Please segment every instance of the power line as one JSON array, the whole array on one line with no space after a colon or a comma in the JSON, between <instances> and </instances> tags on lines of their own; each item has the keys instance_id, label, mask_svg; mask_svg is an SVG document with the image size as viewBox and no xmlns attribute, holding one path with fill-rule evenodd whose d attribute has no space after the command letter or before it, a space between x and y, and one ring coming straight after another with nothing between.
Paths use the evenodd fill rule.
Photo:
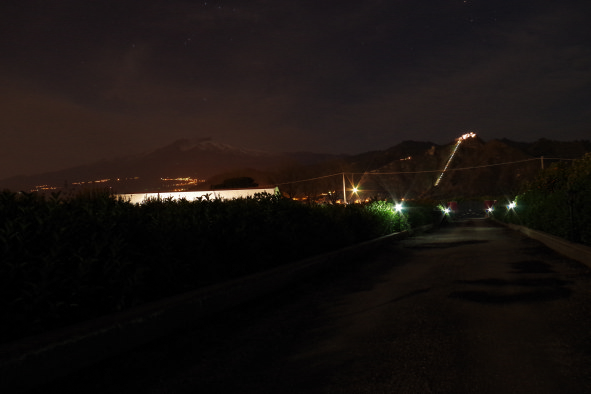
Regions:
<instances>
[{"instance_id":1,"label":"power line","mask_svg":"<svg viewBox=\"0 0 591 394\"><path fill-rule=\"evenodd\" d=\"M365 172L361 173L357 172L341 172L337 173L313 178L279 183L275 183L275 186L305 182L347 174L356 175L391 175L414 174L435 173L439 173L443 170L424 170L420 171L410 171L388 172ZM540 161L540 158L533 158L515 161L468 167L446 169L449 171L460 171L477 169L491 167L521 163L533 161ZM577 159L553 158L545 158L544 156L543 160L552 160L573 161Z\"/></svg>"},{"instance_id":2,"label":"power line","mask_svg":"<svg viewBox=\"0 0 591 394\"><path fill-rule=\"evenodd\" d=\"M476 169L490 167L512 164L527 162L532 161L539 161L541 158L534 158L532 159L527 159L516 161L500 163L477 166L447 169L446 171L458 171ZM424 170L426 171L402 172L386 172L356 173L352 173L357 175L360 174L371 175L375 174L382 175L405 174L431 173L438 173L443 170ZM560 160L573 161L577 159L549 158L544 158L544 160Z\"/></svg>"},{"instance_id":3,"label":"power line","mask_svg":"<svg viewBox=\"0 0 591 394\"><path fill-rule=\"evenodd\" d=\"M327 178L335 176L339 176L343 174L345 172L339 172L341 173L337 173L329 175L322 176L314 178L299 180L287 182L279 183L275 183L274 185L278 186L282 185L289 184L304 182L316 180L320 179Z\"/></svg>"}]
</instances>

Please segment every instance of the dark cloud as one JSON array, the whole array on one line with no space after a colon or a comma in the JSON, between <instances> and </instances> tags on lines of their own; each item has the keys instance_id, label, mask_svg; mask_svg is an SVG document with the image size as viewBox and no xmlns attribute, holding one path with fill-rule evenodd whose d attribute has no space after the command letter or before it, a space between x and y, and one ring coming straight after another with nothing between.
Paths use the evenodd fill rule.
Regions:
<instances>
[{"instance_id":1,"label":"dark cloud","mask_svg":"<svg viewBox=\"0 0 591 394\"><path fill-rule=\"evenodd\" d=\"M0 177L26 172L32 172L150 149L177 138L208 135L222 142L269 150L303 150L353 153L386 148L408 138L446 143L467 130L475 130L486 139L507 137L520 140L588 138L591 115L591 33L588 27L589 14L586 1L511 1L507 0L393 1L189 1L112 0L83 2L71 0L53 1L9 1L0 4L0 82L7 88L0 90L0 104L7 110L1 122L3 137Z\"/></svg>"}]
</instances>

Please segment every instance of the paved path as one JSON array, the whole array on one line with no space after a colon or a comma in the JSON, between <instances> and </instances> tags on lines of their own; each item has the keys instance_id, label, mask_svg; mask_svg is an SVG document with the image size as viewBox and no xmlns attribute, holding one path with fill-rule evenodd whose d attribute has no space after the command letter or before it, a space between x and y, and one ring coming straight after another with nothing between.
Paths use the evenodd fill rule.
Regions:
<instances>
[{"instance_id":1,"label":"paved path","mask_svg":"<svg viewBox=\"0 0 591 394\"><path fill-rule=\"evenodd\" d=\"M327 277L298 286L274 297L218 317L182 334L143 348L48 388L64 393L372 393L591 393L591 269L552 252L541 244L493 223L478 219L460 222L435 232L393 244L353 266L347 266Z\"/></svg>"}]
</instances>

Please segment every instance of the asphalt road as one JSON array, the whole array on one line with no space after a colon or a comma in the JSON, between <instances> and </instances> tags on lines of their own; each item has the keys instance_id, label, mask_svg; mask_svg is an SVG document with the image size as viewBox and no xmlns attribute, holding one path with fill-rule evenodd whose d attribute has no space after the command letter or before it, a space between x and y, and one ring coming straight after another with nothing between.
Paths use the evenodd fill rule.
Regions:
<instances>
[{"instance_id":1,"label":"asphalt road","mask_svg":"<svg viewBox=\"0 0 591 394\"><path fill-rule=\"evenodd\" d=\"M132 352L44 388L40 392L81 393L470 393L591 393L591 269L556 254L539 243L488 221L476 219L462 221L428 234L393 243L358 261L269 298L214 317L201 325Z\"/></svg>"}]
</instances>

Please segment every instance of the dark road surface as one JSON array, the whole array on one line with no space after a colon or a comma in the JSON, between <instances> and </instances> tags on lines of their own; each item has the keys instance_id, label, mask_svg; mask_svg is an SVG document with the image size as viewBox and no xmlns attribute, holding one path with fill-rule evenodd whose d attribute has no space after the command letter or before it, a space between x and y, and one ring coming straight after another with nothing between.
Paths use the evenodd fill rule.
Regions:
<instances>
[{"instance_id":1,"label":"dark road surface","mask_svg":"<svg viewBox=\"0 0 591 394\"><path fill-rule=\"evenodd\" d=\"M337 272L290 289L284 293L217 317L200 327L194 327L179 335L139 349L39 391L69 393L453 393L591 393L591 269L556 254L539 243L486 220L474 219L456 223L431 233L392 243L356 265L343 267Z\"/></svg>"}]
</instances>

